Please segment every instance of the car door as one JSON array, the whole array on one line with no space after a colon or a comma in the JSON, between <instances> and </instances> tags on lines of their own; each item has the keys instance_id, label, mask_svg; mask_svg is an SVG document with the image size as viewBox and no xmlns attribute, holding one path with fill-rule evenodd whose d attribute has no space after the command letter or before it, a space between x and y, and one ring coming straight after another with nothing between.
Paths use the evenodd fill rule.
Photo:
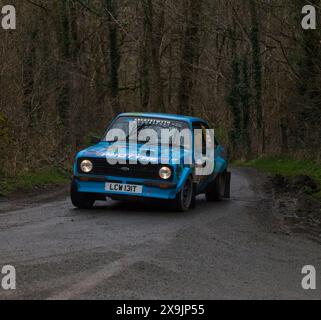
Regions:
<instances>
[{"instance_id":1,"label":"car door","mask_svg":"<svg viewBox=\"0 0 321 320\"><path fill-rule=\"evenodd\" d=\"M197 130L202 130L202 157L208 164L209 165L214 167L214 161L215 161L213 157L208 157L206 153L206 148L207 144L213 145L212 144L214 143L210 140L207 140L207 135L206 133L209 128L209 127L206 123L202 122L197 122L193 124L193 131L199 129ZM198 180L199 186L198 188L201 192L213 178L213 173L211 174L202 174L196 177L196 178ZM195 154L194 155L194 162L195 160L196 162L199 157ZM193 143L197 143L197 139L193 141L195 142ZM199 166L199 164L195 163L196 166ZM198 148L194 148L194 152L196 149ZM205 173L205 168L204 171Z\"/></svg>"}]
</instances>

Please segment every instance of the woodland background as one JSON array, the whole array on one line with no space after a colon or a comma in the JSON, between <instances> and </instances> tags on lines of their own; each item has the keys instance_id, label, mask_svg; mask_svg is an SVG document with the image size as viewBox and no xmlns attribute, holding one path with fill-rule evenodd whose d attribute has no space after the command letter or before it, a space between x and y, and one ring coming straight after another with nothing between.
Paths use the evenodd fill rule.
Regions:
<instances>
[{"instance_id":1,"label":"woodland background","mask_svg":"<svg viewBox=\"0 0 321 320\"><path fill-rule=\"evenodd\" d=\"M314 3L321 23L320 1L282 0L9 0L17 8L17 31L0 31L0 176L13 176L22 172L51 166L70 167L75 152L87 144L91 133L102 134L110 120L119 113L129 111L178 113L202 117L210 122L234 159L249 159L264 155L285 155L319 161L321 156L321 82L321 25L316 31L305 31L301 28L302 6ZM0 0L0 7L9 2Z\"/></svg>"}]
</instances>

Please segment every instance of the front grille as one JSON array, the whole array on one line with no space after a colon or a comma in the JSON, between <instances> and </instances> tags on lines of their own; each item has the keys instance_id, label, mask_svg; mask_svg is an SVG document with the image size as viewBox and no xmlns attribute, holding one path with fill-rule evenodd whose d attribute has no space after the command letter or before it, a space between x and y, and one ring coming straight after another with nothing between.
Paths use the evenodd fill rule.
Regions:
<instances>
[{"instance_id":1,"label":"front grille","mask_svg":"<svg viewBox=\"0 0 321 320\"><path fill-rule=\"evenodd\" d=\"M92 161L93 165L93 170L89 173L85 175L99 175L115 177L134 178L141 179L145 179L162 180L159 176L159 169L164 165L156 164L150 164L144 165L139 163L135 164L118 164L112 165L108 163L106 159L102 158L79 158L77 164L78 172L82 174L86 174L81 171L80 167L80 163L84 160L88 160ZM173 181L173 174L172 177L166 181Z\"/></svg>"}]
</instances>

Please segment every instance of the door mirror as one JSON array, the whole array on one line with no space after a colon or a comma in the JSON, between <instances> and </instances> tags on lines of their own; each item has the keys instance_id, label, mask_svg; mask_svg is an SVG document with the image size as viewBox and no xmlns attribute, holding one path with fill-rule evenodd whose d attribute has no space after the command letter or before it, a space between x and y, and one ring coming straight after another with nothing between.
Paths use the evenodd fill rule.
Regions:
<instances>
[{"instance_id":1,"label":"door mirror","mask_svg":"<svg viewBox=\"0 0 321 320\"><path fill-rule=\"evenodd\" d=\"M218 145L215 149L215 152L220 155L224 154L225 150L222 146Z\"/></svg>"}]
</instances>

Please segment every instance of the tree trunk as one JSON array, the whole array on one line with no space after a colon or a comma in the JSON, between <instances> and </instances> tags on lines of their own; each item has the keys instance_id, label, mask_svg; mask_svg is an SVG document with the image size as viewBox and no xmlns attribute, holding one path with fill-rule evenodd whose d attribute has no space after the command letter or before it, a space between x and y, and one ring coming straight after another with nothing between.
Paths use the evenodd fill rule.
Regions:
<instances>
[{"instance_id":1,"label":"tree trunk","mask_svg":"<svg viewBox=\"0 0 321 320\"><path fill-rule=\"evenodd\" d=\"M187 25L185 29L185 33L183 39L183 46L180 66L181 72L181 80L180 80L178 97L179 101L179 113L186 114L193 114L194 112L193 108L190 103L190 97L193 87L193 78L194 66L198 63L199 47L199 29L202 5L202 1L189 0L189 4L186 11L186 15Z\"/></svg>"},{"instance_id":2,"label":"tree trunk","mask_svg":"<svg viewBox=\"0 0 321 320\"><path fill-rule=\"evenodd\" d=\"M120 55L118 46L117 23L116 21L117 17L116 0L105 0L105 2L107 13L109 40L110 74L109 72L110 80L110 89L112 102L111 102L114 115L121 113L120 107L119 100L119 79L118 72L120 61Z\"/></svg>"},{"instance_id":3,"label":"tree trunk","mask_svg":"<svg viewBox=\"0 0 321 320\"><path fill-rule=\"evenodd\" d=\"M150 64L151 84L151 88L149 98L149 110L154 111L165 112L164 102L163 97L163 81L161 75L160 53L160 49L162 40L162 36L164 25L164 3L162 2L160 3L161 7L161 11L158 17L155 16L152 0L144 0L143 3L146 31L146 42L145 46L148 48L148 52Z\"/></svg>"}]
</instances>

